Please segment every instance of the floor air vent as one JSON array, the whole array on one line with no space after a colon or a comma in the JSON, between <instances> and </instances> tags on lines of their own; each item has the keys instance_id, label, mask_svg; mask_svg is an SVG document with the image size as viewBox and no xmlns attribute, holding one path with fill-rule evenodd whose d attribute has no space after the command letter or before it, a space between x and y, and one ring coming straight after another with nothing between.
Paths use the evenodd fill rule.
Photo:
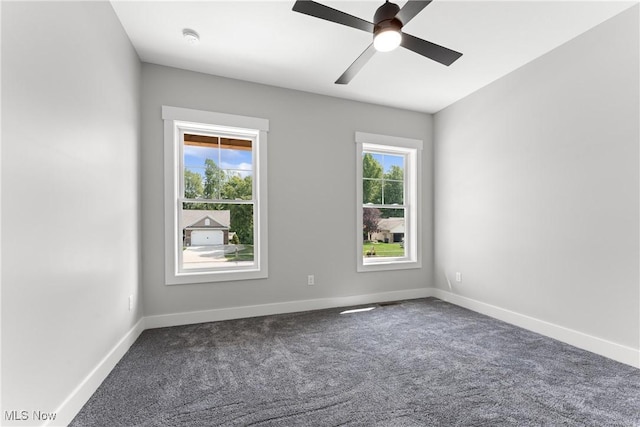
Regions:
<instances>
[{"instance_id":1,"label":"floor air vent","mask_svg":"<svg viewBox=\"0 0 640 427\"><path fill-rule=\"evenodd\" d=\"M378 306L383 307L388 306L399 305L402 303L399 301L390 301L388 302L382 302L377 304Z\"/></svg>"}]
</instances>

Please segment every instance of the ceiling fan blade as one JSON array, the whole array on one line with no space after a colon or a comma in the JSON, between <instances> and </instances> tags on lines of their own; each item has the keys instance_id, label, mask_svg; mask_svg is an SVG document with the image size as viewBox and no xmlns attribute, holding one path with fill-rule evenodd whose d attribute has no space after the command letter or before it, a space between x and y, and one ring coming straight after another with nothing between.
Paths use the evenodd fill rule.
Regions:
<instances>
[{"instance_id":1,"label":"ceiling fan blade","mask_svg":"<svg viewBox=\"0 0 640 427\"><path fill-rule=\"evenodd\" d=\"M401 46L402 46L412 51L435 61L447 66L451 65L455 61L463 55L463 54L436 44L416 37L403 32Z\"/></svg>"},{"instance_id":2,"label":"ceiling fan blade","mask_svg":"<svg viewBox=\"0 0 640 427\"><path fill-rule=\"evenodd\" d=\"M427 6L433 0L409 0L402 8L395 17L398 19L405 25Z\"/></svg>"},{"instance_id":3,"label":"ceiling fan blade","mask_svg":"<svg viewBox=\"0 0 640 427\"><path fill-rule=\"evenodd\" d=\"M376 51L373 42L349 67L336 81L335 84L348 84L355 76L360 70L372 57Z\"/></svg>"},{"instance_id":4,"label":"ceiling fan blade","mask_svg":"<svg viewBox=\"0 0 640 427\"><path fill-rule=\"evenodd\" d=\"M292 10L301 13L350 27L358 29L371 33L374 31L374 25L367 21L343 12L310 0L297 0L294 5Z\"/></svg>"}]
</instances>

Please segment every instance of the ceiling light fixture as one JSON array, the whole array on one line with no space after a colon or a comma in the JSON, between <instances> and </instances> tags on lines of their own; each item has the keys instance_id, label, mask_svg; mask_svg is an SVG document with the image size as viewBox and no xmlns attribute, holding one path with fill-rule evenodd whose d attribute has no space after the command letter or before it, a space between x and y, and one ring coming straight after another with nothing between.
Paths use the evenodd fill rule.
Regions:
<instances>
[{"instance_id":1,"label":"ceiling light fixture","mask_svg":"<svg viewBox=\"0 0 640 427\"><path fill-rule=\"evenodd\" d=\"M199 38L200 40L198 33L193 30L189 29L184 29L183 32L183 36L186 41L191 45L197 45L199 42Z\"/></svg>"},{"instance_id":2,"label":"ceiling light fixture","mask_svg":"<svg viewBox=\"0 0 640 427\"><path fill-rule=\"evenodd\" d=\"M374 30L374 39L373 43L376 50L382 52L387 52L395 49L402 43L402 22L396 16L400 10L399 6L387 0L384 4L377 9L374 18L375 25Z\"/></svg>"},{"instance_id":3,"label":"ceiling light fixture","mask_svg":"<svg viewBox=\"0 0 640 427\"><path fill-rule=\"evenodd\" d=\"M386 52L391 51L395 49L400 45L402 38L400 32L392 29L388 29L384 31L381 31L374 36L374 46L376 50L382 52Z\"/></svg>"}]
</instances>

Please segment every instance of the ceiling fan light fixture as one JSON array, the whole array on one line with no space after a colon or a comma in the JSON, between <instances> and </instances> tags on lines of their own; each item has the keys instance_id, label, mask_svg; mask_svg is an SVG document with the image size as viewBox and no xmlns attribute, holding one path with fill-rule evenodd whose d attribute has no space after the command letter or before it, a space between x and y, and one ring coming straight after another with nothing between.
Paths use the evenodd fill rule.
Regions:
<instances>
[{"instance_id":1,"label":"ceiling fan light fixture","mask_svg":"<svg viewBox=\"0 0 640 427\"><path fill-rule=\"evenodd\" d=\"M374 46L376 50L382 52L386 52L391 51L395 49L401 44L402 38L401 32L393 28L389 28L384 30L377 32L374 37Z\"/></svg>"},{"instance_id":2,"label":"ceiling fan light fixture","mask_svg":"<svg viewBox=\"0 0 640 427\"><path fill-rule=\"evenodd\" d=\"M396 49L402 43L402 35L401 31L403 24L396 16L400 10L399 6L394 3L387 1L378 8L374 17L375 24L374 31L374 46L377 51L386 52Z\"/></svg>"}]
</instances>

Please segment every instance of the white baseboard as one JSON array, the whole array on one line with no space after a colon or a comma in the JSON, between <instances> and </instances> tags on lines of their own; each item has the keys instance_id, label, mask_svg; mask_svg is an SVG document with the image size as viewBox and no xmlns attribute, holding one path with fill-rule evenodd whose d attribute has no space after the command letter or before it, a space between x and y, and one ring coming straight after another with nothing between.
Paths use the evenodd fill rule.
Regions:
<instances>
[{"instance_id":1,"label":"white baseboard","mask_svg":"<svg viewBox=\"0 0 640 427\"><path fill-rule=\"evenodd\" d=\"M65 426L69 424L119 361L144 330L155 328L259 316L365 304L387 301L422 298L431 296L432 288L420 288L416 289L353 296L294 301L289 302L219 309L144 317L139 320L85 378L73 391L56 410L56 419L46 423L42 426Z\"/></svg>"},{"instance_id":2,"label":"white baseboard","mask_svg":"<svg viewBox=\"0 0 640 427\"><path fill-rule=\"evenodd\" d=\"M358 305L418 298L435 297L442 300L564 342L569 344L635 367L640 368L640 351L635 349L592 336L538 319L439 289L429 288L419 288L407 290L341 297L326 298L247 306L150 316L141 318L87 376L58 408L56 420L43 425L50 426L65 425L69 424L130 347L144 330L148 329L261 316Z\"/></svg>"},{"instance_id":3,"label":"white baseboard","mask_svg":"<svg viewBox=\"0 0 640 427\"><path fill-rule=\"evenodd\" d=\"M145 328L145 320L144 317L138 321L83 380L56 410L56 420L45 423L43 426L67 426L78 413L108 375L143 331Z\"/></svg>"},{"instance_id":4,"label":"white baseboard","mask_svg":"<svg viewBox=\"0 0 640 427\"><path fill-rule=\"evenodd\" d=\"M422 298L432 296L433 288L421 288L407 290L341 297L325 298L246 306L216 309L202 311L178 313L163 315L149 316L145 318L145 327L148 329L234 319L305 311L365 304L387 301Z\"/></svg>"},{"instance_id":5,"label":"white baseboard","mask_svg":"<svg viewBox=\"0 0 640 427\"><path fill-rule=\"evenodd\" d=\"M634 367L640 368L640 350L609 341L558 325L479 301L439 289L431 289L433 296L442 300L503 321L580 348L603 356Z\"/></svg>"}]
</instances>

